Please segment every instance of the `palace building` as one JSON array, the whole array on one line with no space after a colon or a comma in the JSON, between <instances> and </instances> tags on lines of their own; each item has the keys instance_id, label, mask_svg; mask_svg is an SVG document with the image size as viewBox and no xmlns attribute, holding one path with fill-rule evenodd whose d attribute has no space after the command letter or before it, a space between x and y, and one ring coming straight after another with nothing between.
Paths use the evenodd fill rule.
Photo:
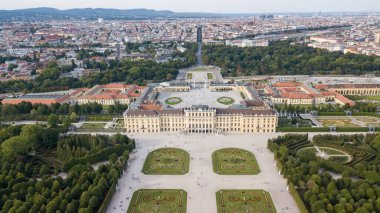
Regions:
<instances>
[{"instance_id":1,"label":"palace building","mask_svg":"<svg viewBox=\"0 0 380 213\"><path fill-rule=\"evenodd\" d=\"M210 108L205 105L197 105L189 108L166 110L128 110L124 115L125 123L125 127L129 133L141 133L164 132L195 133L221 133L225 132L240 133L256 133L275 132L277 125L277 114L271 109L260 110L248 109L236 109Z\"/></svg>"},{"instance_id":2,"label":"palace building","mask_svg":"<svg viewBox=\"0 0 380 213\"><path fill-rule=\"evenodd\" d=\"M160 132L195 133L267 133L276 131L278 120L277 112L261 99L257 92L251 85L247 85L223 81L216 69L212 67L202 67L201 69L197 68L193 70L189 69L182 73L182 77L176 81L148 85L141 95L130 107L123 115L126 132L131 133L156 133ZM191 72L190 76L187 72ZM186 76L186 81L183 77Z\"/></svg>"},{"instance_id":3,"label":"palace building","mask_svg":"<svg viewBox=\"0 0 380 213\"><path fill-rule=\"evenodd\" d=\"M336 84L332 85L327 85L328 88L332 91L334 91L343 95L358 96L376 96L380 95L380 84Z\"/></svg>"}]
</instances>

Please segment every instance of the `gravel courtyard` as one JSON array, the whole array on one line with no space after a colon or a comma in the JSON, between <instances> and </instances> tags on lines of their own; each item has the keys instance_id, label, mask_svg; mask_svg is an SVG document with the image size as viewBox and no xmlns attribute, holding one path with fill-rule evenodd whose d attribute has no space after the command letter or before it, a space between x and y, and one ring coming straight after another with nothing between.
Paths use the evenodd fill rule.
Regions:
<instances>
[{"instance_id":1,"label":"gravel courtyard","mask_svg":"<svg viewBox=\"0 0 380 213\"><path fill-rule=\"evenodd\" d=\"M185 108L190 107L193 105L198 105L202 104L204 105L208 105L209 107L224 108L228 107L228 105L220 104L222 103L217 102L217 99L224 96L232 98L235 100L234 104L239 104L243 99L238 91L231 91L213 92L206 88L200 88L196 89L193 89L189 92L160 92L157 100L166 106L165 100L171 97L178 97L182 99L182 103L170 106L176 108Z\"/></svg>"},{"instance_id":2,"label":"gravel courtyard","mask_svg":"<svg viewBox=\"0 0 380 213\"><path fill-rule=\"evenodd\" d=\"M287 190L286 180L279 174L273 159L273 154L266 147L267 139L275 137L281 134L276 133L266 134L239 134L217 135L185 135L161 133L159 134L136 134L128 136L136 139L137 143L137 149L130 156L129 167L119 181L118 189L113 197L109 206L107 212L125 213L128 208L132 195L136 190L143 189L184 189L188 194L187 213L217 213L215 193L222 189L261 189L270 193L278 213L283 212L295 213L299 212L295 202ZM144 161L149 152L162 147L174 147L183 149L189 152L190 156L190 172L184 175L144 175L141 171L143 167ZM250 151L255 155L261 171L258 175L218 175L213 172L212 161L211 155L215 150L228 147L233 147L245 149Z\"/></svg>"}]
</instances>

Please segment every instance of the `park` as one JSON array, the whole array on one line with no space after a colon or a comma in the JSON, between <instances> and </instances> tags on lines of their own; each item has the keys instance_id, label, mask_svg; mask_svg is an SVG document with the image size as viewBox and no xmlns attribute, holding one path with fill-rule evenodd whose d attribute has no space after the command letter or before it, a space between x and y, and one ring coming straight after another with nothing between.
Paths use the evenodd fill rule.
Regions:
<instances>
[{"instance_id":1,"label":"park","mask_svg":"<svg viewBox=\"0 0 380 213\"><path fill-rule=\"evenodd\" d=\"M239 211L230 210L225 212L244 212L254 212L258 209L268 213L272 212L299 213L298 208L287 188L286 180L280 175L271 152L266 148L267 140L279 134L275 133L268 135L255 135L254 139L250 134L238 135L187 135L158 133L160 134L134 134L130 136L136 139L136 149L130 155L129 166L118 182L117 189L106 211L119 213L126 212L142 212L140 206L150 207L143 212L184 212L190 213L209 212L224 212L220 207L220 198L216 192L222 191L226 197L236 197L235 206ZM216 164L215 154L226 155L216 160L226 162L227 167L219 173L213 172ZM179 192L183 192L182 197L182 208L168 209L163 201L168 199L173 201L171 206L178 206L180 198ZM181 164L188 161L188 171L182 172ZM166 194L166 190L175 190L171 197ZM153 165L153 170L144 171Z\"/></svg>"}]
</instances>

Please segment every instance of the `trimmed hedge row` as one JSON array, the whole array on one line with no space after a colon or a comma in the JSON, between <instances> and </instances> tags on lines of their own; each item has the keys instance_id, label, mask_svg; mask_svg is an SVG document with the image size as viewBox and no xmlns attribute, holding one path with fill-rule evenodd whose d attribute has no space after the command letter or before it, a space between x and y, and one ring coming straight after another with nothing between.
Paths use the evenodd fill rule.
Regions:
<instances>
[{"instance_id":1,"label":"trimmed hedge row","mask_svg":"<svg viewBox=\"0 0 380 213\"><path fill-rule=\"evenodd\" d=\"M339 132L368 132L369 130L369 128L367 127L337 127L336 131Z\"/></svg>"},{"instance_id":2,"label":"trimmed hedge row","mask_svg":"<svg viewBox=\"0 0 380 213\"><path fill-rule=\"evenodd\" d=\"M117 133L124 132L127 130L124 128L113 128L103 129L105 128L99 129L81 129L79 128L74 131L79 132L104 132Z\"/></svg>"},{"instance_id":3,"label":"trimmed hedge row","mask_svg":"<svg viewBox=\"0 0 380 213\"><path fill-rule=\"evenodd\" d=\"M279 127L278 129L277 127L277 132L330 132L330 128L328 127L287 127ZM369 131L368 127L336 127L336 132L367 132ZM377 128L376 131L378 131Z\"/></svg>"},{"instance_id":4,"label":"trimmed hedge row","mask_svg":"<svg viewBox=\"0 0 380 213\"><path fill-rule=\"evenodd\" d=\"M114 183L110 188L107 193L105 198L104 199L102 204L98 211L98 213L105 213L110 202L114 193L116 190L116 183Z\"/></svg>"},{"instance_id":5,"label":"trimmed hedge row","mask_svg":"<svg viewBox=\"0 0 380 213\"><path fill-rule=\"evenodd\" d=\"M307 213L309 212L306 207L302 199L291 181L287 181L287 182L289 189L290 194L291 194L295 201L301 213ZM274 156L276 163L277 168L279 169L282 175L283 175L284 169L283 165L280 160L278 160L276 156L276 152L274 152ZM268 148L270 145L270 141L268 144ZM271 150L272 152L274 151L272 150Z\"/></svg>"},{"instance_id":6,"label":"trimmed hedge row","mask_svg":"<svg viewBox=\"0 0 380 213\"><path fill-rule=\"evenodd\" d=\"M367 116L380 117L380 114L376 113L366 112L357 112L353 113L353 116Z\"/></svg>"},{"instance_id":7,"label":"trimmed hedge row","mask_svg":"<svg viewBox=\"0 0 380 213\"><path fill-rule=\"evenodd\" d=\"M117 183L114 183L110 188L107 193L106 196L103 201L101 206L100 207L98 211L98 213L105 213L114 194L116 190L116 187ZM125 170L128 165L129 153L129 152L127 149L128 154L126 156L124 153L122 159L123 161L121 166L122 170ZM122 175L121 173L120 176Z\"/></svg>"},{"instance_id":8,"label":"trimmed hedge row","mask_svg":"<svg viewBox=\"0 0 380 213\"><path fill-rule=\"evenodd\" d=\"M318 112L318 116L346 116L346 113L344 112Z\"/></svg>"},{"instance_id":9,"label":"trimmed hedge row","mask_svg":"<svg viewBox=\"0 0 380 213\"><path fill-rule=\"evenodd\" d=\"M277 132L330 132L330 129L327 127L295 127L279 127L278 129L277 127Z\"/></svg>"},{"instance_id":10,"label":"trimmed hedge row","mask_svg":"<svg viewBox=\"0 0 380 213\"><path fill-rule=\"evenodd\" d=\"M79 164L88 164L86 163L92 164L103 161L107 161L110 155L115 153L119 156L121 156L126 150L130 150L134 149L132 144L127 144L129 145L117 145L113 147L109 147L105 148L94 154L89 155L81 158L72 158L65 162L62 167L62 171L66 172L67 171L71 169L73 167Z\"/></svg>"},{"instance_id":11,"label":"trimmed hedge row","mask_svg":"<svg viewBox=\"0 0 380 213\"><path fill-rule=\"evenodd\" d=\"M38 121L47 121L48 119L48 115L40 115L22 114L18 114L16 115L1 115L0 117L0 121L8 122L17 121L29 120Z\"/></svg>"},{"instance_id":12,"label":"trimmed hedge row","mask_svg":"<svg viewBox=\"0 0 380 213\"><path fill-rule=\"evenodd\" d=\"M344 112L318 112L318 116L346 116L346 113ZM365 116L380 117L380 114L371 112L354 112L353 111L352 116Z\"/></svg>"},{"instance_id":13,"label":"trimmed hedge row","mask_svg":"<svg viewBox=\"0 0 380 213\"><path fill-rule=\"evenodd\" d=\"M289 181L288 185L290 194L292 195L301 213L307 213L309 212L304 204L304 203L299 194L295 188L292 182Z\"/></svg>"}]
</instances>

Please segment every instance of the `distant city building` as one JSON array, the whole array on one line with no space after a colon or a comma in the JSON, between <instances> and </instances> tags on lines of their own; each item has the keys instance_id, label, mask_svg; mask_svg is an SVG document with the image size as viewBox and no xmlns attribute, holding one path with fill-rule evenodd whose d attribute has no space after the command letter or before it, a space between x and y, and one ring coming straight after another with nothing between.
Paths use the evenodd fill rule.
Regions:
<instances>
[{"instance_id":1,"label":"distant city building","mask_svg":"<svg viewBox=\"0 0 380 213\"><path fill-rule=\"evenodd\" d=\"M252 47L267 46L269 45L269 41L267 40L251 40L245 39L243 40L226 40L225 44L228 46L248 47Z\"/></svg>"},{"instance_id":2,"label":"distant city building","mask_svg":"<svg viewBox=\"0 0 380 213\"><path fill-rule=\"evenodd\" d=\"M378 44L380 44L380 33L376 33L375 36L374 42Z\"/></svg>"}]
</instances>

